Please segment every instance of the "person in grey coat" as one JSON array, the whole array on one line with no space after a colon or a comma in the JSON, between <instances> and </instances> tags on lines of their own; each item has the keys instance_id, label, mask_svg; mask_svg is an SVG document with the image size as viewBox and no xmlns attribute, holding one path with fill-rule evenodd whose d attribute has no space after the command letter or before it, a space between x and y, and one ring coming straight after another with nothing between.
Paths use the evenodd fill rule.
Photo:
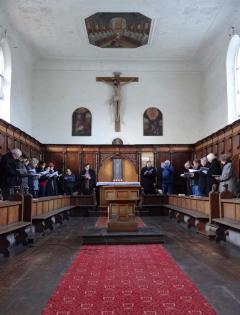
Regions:
<instances>
[{"instance_id":1,"label":"person in grey coat","mask_svg":"<svg viewBox=\"0 0 240 315\"><path fill-rule=\"evenodd\" d=\"M220 159L222 166L222 172L220 177L218 178L219 182L219 192L221 192L225 190L224 187L227 183L228 186L228 190L234 193L236 192L236 178L235 178L233 169L232 162L228 154L225 154L221 155Z\"/></svg>"}]
</instances>

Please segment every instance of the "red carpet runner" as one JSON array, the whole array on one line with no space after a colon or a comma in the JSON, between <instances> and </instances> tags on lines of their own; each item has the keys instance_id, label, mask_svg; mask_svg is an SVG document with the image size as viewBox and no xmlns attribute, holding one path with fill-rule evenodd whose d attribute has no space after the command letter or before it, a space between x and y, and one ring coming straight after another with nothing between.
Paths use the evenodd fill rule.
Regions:
<instances>
[{"instance_id":1,"label":"red carpet runner","mask_svg":"<svg viewBox=\"0 0 240 315\"><path fill-rule=\"evenodd\" d=\"M104 216L102 216L98 218L95 225L96 228L107 228L108 224L108 217ZM135 222L138 224L138 228L142 228L146 226L145 225L143 221L140 217L136 216L135 218Z\"/></svg>"},{"instance_id":2,"label":"red carpet runner","mask_svg":"<svg viewBox=\"0 0 240 315\"><path fill-rule=\"evenodd\" d=\"M175 263L162 246L158 245L119 245L109 246L84 246L59 285L41 315L125 315L211 315L216 314L199 292L193 284Z\"/></svg>"}]
</instances>

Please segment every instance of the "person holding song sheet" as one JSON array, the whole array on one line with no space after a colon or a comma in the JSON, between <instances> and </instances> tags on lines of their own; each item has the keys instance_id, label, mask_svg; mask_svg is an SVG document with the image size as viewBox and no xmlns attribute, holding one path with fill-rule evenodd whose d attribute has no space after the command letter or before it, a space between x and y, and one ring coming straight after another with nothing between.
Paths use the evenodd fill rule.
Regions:
<instances>
[{"instance_id":1,"label":"person holding song sheet","mask_svg":"<svg viewBox=\"0 0 240 315\"><path fill-rule=\"evenodd\" d=\"M221 164L220 162L215 155L216 154L211 153L207 155L207 159L209 163L209 169L207 173L207 196L211 190L212 192L212 188L213 184L217 184L218 187L218 182L216 179L217 177L221 175L222 171Z\"/></svg>"},{"instance_id":2,"label":"person holding song sheet","mask_svg":"<svg viewBox=\"0 0 240 315\"><path fill-rule=\"evenodd\" d=\"M200 196L207 196L207 175L209 168L208 162L206 157L202 157L200 161L201 165L200 167L199 178L198 184L199 192Z\"/></svg>"},{"instance_id":3,"label":"person holding song sheet","mask_svg":"<svg viewBox=\"0 0 240 315\"><path fill-rule=\"evenodd\" d=\"M49 171L47 175L46 173L47 178L46 195L47 196L53 196L58 194L57 178L60 176L57 171L54 170L54 165L51 161L49 164L48 162L48 166L47 170Z\"/></svg>"},{"instance_id":4,"label":"person holding song sheet","mask_svg":"<svg viewBox=\"0 0 240 315\"><path fill-rule=\"evenodd\" d=\"M171 162L168 160L165 161L165 162L161 164L162 172L161 171L162 177L162 182L163 194L169 194L173 193L173 179L174 169L172 165L171 167Z\"/></svg>"},{"instance_id":5,"label":"person holding song sheet","mask_svg":"<svg viewBox=\"0 0 240 315\"><path fill-rule=\"evenodd\" d=\"M192 195L196 196L200 196L199 187L199 179L200 165L200 161L197 159L196 158L193 162L193 168L188 170L193 174L192 181Z\"/></svg>"},{"instance_id":6,"label":"person holding song sheet","mask_svg":"<svg viewBox=\"0 0 240 315\"><path fill-rule=\"evenodd\" d=\"M215 179L218 180L219 184L219 192L221 192L225 191L225 186L227 185L229 191L230 191L236 194L237 192L237 182L236 177L234 173L232 162L229 155L227 154L223 154L220 156L220 160L222 165L222 171L221 176Z\"/></svg>"},{"instance_id":7,"label":"person holding song sheet","mask_svg":"<svg viewBox=\"0 0 240 315\"><path fill-rule=\"evenodd\" d=\"M36 169L37 173L40 175L39 178L39 192L38 196L41 197L45 197L46 195L46 189L48 181L47 174L49 173L49 169L46 169L46 163L44 161L40 161L37 168Z\"/></svg>"},{"instance_id":8,"label":"person holding song sheet","mask_svg":"<svg viewBox=\"0 0 240 315\"><path fill-rule=\"evenodd\" d=\"M193 173L190 172L190 169L194 168L193 167L190 161L187 161L184 165L185 171L180 176L186 180L186 195L191 195L192 193L192 183Z\"/></svg>"},{"instance_id":9,"label":"person holding song sheet","mask_svg":"<svg viewBox=\"0 0 240 315\"><path fill-rule=\"evenodd\" d=\"M81 173L80 184L80 190L82 194L89 195L93 193L93 190L96 186L96 175L94 170L90 168L90 164L88 163L86 164L85 164L84 168Z\"/></svg>"},{"instance_id":10,"label":"person holding song sheet","mask_svg":"<svg viewBox=\"0 0 240 315\"><path fill-rule=\"evenodd\" d=\"M75 178L75 176L70 169L67 169L65 174L63 178L63 186L64 194L68 195L72 195L72 194L74 190Z\"/></svg>"},{"instance_id":11,"label":"person holding song sheet","mask_svg":"<svg viewBox=\"0 0 240 315\"><path fill-rule=\"evenodd\" d=\"M154 194L155 192L155 185L154 187L156 176L156 171L155 166L154 168L149 160L146 164L146 166L142 168L140 176L141 180L141 185L145 194Z\"/></svg>"},{"instance_id":12,"label":"person holding song sheet","mask_svg":"<svg viewBox=\"0 0 240 315\"><path fill-rule=\"evenodd\" d=\"M39 179L41 175L37 173L37 170L36 170L38 163L38 159L34 158L33 157L30 161L29 167L28 170L29 175L28 179L28 183L29 189L30 194L32 194L33 198L38 198L39 188Z\"/></svg>"}]
</instances>

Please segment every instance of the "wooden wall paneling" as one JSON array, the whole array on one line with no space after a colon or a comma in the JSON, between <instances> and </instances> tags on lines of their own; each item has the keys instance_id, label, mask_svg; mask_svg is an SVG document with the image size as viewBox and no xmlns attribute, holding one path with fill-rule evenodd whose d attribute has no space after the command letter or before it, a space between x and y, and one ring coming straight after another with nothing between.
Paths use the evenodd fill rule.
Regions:
<instances>
[{"instance_id":1,"label":"wooden wall paneling","mask_svg":"<svg viewBox=\"0 0 240 315\"><path fill-rule=\"evenodd\" d=\"M86 150L84 150L83 153L83 166L88 163L89 163L91 168L95 170L96 170L97 163L96 158L96 152L94 151L90 151L90 152Z\"/></svg>"},{"instance_id":2,"label":"wooden wall paneling","mask_svg":"<svg viewBox=\"0 0 240 315\"><path fill-rule=\"evenodd\" d=\"M225 152L225 139L223 139L219 144L218 156L219 156Z\"/></svg>"},{"instance_id":3,"label":"wooden wall paneling","mask_svg":"<svg viewBox=\"0 0 240 315\"><path fill-rule=\"evenodd\" d=\"M236 133L238 134L234 134L232 138L232 155L234 155L238 153L239 153L240 149L239 151L240 147L240 133Z\"/></svg>"},{"instance_id":4,"label":"wooden wall paneling","mask_svg":"<svg viewBox=\"0 0 240 315\"><path fill-rule=\"evenodd\" d=\"M213 148L212 139L210 138L207 142L207 154L212 153L213 152Z\"/></svg>"},{"instance_id":5,"label":"wooden wall paneling","mask_svg":"<svg viewBox=\"0 0 240 315\"><path fill-rule=\"evenodd\" d=\"M46 152L45 153L45 162L47 163L51 162L54 163L55 167L55 170L57 170L61 173L64 172L64 152L62 151L48 151Z\"/></svg>"},{"instance_id":6,"label":"wooden wall paneling","mask_svg":"<svg viewBox=\"0 0 240 315\"><path fill-rule=\"evenodd\" d=\"M225 153L230 154L232 153L232 128L233 127L229 126L225 128L224 136L225 140Z\"/></svg>"},{"instance_id":7,"label":"wooden wall paneling","mask_svg":"<svg viewBox=\"0 0 240 315\"><path fill-rule=\"evenodd\" d=\"M43 148L43 145L35 139L33 138L29 135L17 128L3 120L0 119L0 156L15 148L19 148L25 155L29 156L33 155L32 154L33 147L37 154L37 156L35 155L38 159Z\"/></svg>"},{"instance_id":8,"label":"wooden wall paneling","mask_svg":"<svg viewBox=\"0 0 240 315\"><path fill-rule=\"evenodd\" d=\"M240 158L239 154L235 154L232 158L232 163L235 175L238 178L236 179L240 179Z\"/></svg>"},{"instance_id":9,"label":"wooden wall paneling","mask_svg":"<svg viewBox=\"0 0 240 315\"><path fill-rule=\"evenodd\" d=\"M233 203L222 203L223 209L224 218L232 220L235 220L236 218L236 213L235 204Z\"/></svg>"},{"instance_id":10,"label":"wooden wall paneling","mask_svg":"<svg viewBox=\"0 0 240 315\"><path fill-rule=\"evenodd\" d=\"M75 175L76 176L78 176L80 172L80 156L79 151L67 151L65 155L65 171L68 168L70 168Z\"/></svg>"},{"instance_id":11,"label":"wooden wall paneling","mask_svg":"<svg viewBox=\"0 0 240 315\"><path fill-rule=\"evenodd\" d=\"M217 157L218 155L218 143L216 140L213 144L213 152Z\"/></svg>"},{"instance_id":12,"label":"wooden wall paneling","mask_svg":"<svg viewBox=\"0 0 240 315\"><path fill-rule=\"evenodd\" d=\"M226 138L225 143L225 153L230 154L231 156L232 152L232 136L228 136L230 137Z\"/></svg>"},{"instance_id":13,"label":"wooden wall paneling","mask_svg":"<svg viewBox=\"0 0 240 315\"><path fill-rule=\"evenodd\" d=\"M166 160L171 160L171 156L170 152L163 152L159 151L158 153L157 151L156 160L156 166L157 168L161 167L161 163L165 161Z\"/></svg>"},{"instance_id":14,"label":"wooden wall paneling","mask_svg":"<svg viewBox=\"0 0 240 315\"><path fill-rule=\"evenodd\" d=\"M8 207L6 206L2 207L1 205L0 210L0 225L3 225L8 224Z\"/></svg>"},{"instance_id":15,"label":"wooden wall paneling","mask_svg":"<svg viewBox=\"0 0 240 315\"><path fill-rule=\"evenodd\" d=\"M0 159L1 157L1 156L5 154L6 150L6 136L2 133L0 131Z\"/></svg>"},{"instance_id":16,"label":"wooden wall paneling","mask_svg":"<svg viewBox=\"0 0 240 315\"><path fill-rule=\"evenodd\" d=\"M15 148L15 143L14 138L10 137L12 136L7 136L7 151L9 151Z\"/></svg>"},{"instance_id":17,"label":"wooden wall paneling","mask_svg":"<svg viewBox=\"0 0 240 315\"><path fill-rule=\"evenodd\" d=\"M235 205L236 215L236 220L239 221L240 221L240 205L238 204Z\"/></svg>"},{"instance_id":18,"label":"wooden wall paneling","mask_svg":"<svg viewBox=\"0 0 240 315\"><path fill-rule=\"evenodd\" d=\"M14 223L18 222L19 218L19 205L13 205L15 206L8 207L8 224Z\"/></svg>"}]
</instances>

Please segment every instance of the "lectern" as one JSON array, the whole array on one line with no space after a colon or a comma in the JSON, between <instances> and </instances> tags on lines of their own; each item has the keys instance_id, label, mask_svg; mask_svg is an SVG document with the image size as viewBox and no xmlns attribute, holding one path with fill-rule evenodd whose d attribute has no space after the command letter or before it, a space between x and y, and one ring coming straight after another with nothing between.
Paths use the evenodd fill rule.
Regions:
<instances>
[{"instance_id":1,"label":"lectern","mask_svg":"<svg viewBox=\"0 0 240 315\"><path fill-rule=\"evenodd\" d=\"M138 227L135 218L135 210L140 198L140 194L139 193L140 189L130 190L132 189L116 189L117 187L115 185L114 189L108 191L104 199L109 203L108 208L108 232L122 232L137 231Z\"/></svg>"}]
</instances>

